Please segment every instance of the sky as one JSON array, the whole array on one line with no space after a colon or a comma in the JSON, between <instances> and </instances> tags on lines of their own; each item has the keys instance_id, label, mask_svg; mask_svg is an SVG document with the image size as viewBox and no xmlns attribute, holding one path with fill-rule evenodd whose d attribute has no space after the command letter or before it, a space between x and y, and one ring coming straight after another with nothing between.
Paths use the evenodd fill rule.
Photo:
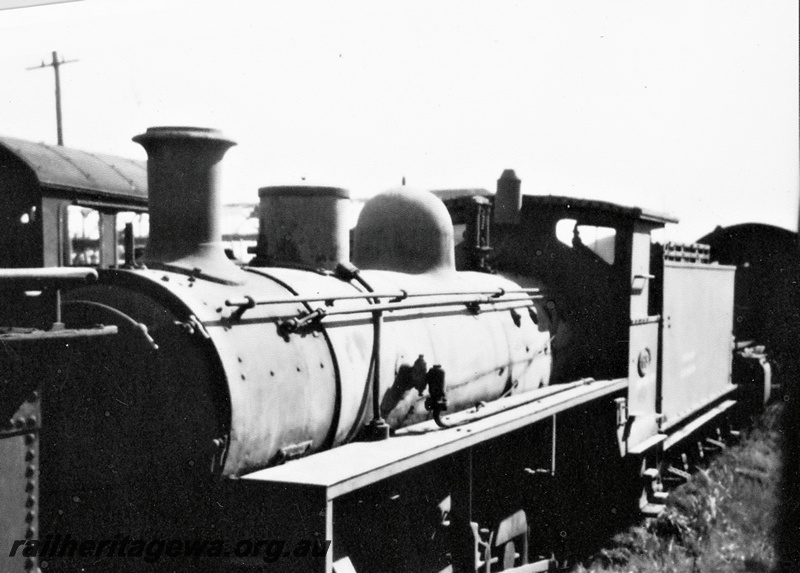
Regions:
<instances>
[{"instance_id":1,"label":"sky","mask_svg":"<svg viewBox=\"0 0 800 573\"><path fill-rule=\"evenodd\" d=\"M61 67L64 144L70 147L143 159L146 153L130 138L156 125L186 125L218 128L238 143L222 162L224 202L257 202L257 188L270 184L307 183L341 186L361 198L402 184L424 189L479 187L493 190L503 169L515 169L525 194L567 195L639 206L675 214L682 222L668 229L667 238L691 242L718 226L757 221L797 230L799 173L798 122L798 2L791 0L681 0L383 1L294 2L269 0L83 0L64 4L0 10L0 135L56 143L54 69L27 69L50 61L53 50L70 62Z\"/></svg>"}]
</instances>

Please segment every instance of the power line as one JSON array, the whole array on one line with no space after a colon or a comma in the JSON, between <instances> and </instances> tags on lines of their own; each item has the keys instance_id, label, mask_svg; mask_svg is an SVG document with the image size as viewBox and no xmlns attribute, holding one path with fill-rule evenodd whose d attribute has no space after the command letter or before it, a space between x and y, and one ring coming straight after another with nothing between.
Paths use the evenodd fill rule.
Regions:
<instances>
[{"instance_id":1,"label":"power line","mask_svg":"<svg viewBox=\"0 0 800 573\"><path fill-rule=\"evenodd\" d=\"M47 64L42 61L41 65L27 68L27 70L41 69L47 67L53 67L55 75L56 114L57 124L57 138L59 146L63 146L62 113L61 115L61 95L60 76L59 69L61 65L76 62L79 60L59 60L56 51L52 51L52 62Z\"/></svg>"}]
</instances>

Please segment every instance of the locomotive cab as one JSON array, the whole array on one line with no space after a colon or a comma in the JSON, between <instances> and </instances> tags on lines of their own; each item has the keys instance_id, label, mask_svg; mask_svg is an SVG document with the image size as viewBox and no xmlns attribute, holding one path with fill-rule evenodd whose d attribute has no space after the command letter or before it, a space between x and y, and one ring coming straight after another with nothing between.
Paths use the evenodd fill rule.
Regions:
<instances>
[{"instance_id":1,"label":"locomotive cab","mask_svg":"<svg viewBox=\"0 0 800 573\"><path fill-rule=\"evenodd\" d=\"M650 291L650 232L676 220L672 217L636 208L629 208L605 202L554 196L526 196L519 196L519 210L516 217L500 219L495 215L490 228L491 244L488 265L497 273L514 278L522 284L542 287L544 295L541 305L554 338L554 381L565 382L586 376L601 377L623 377L629 374L627 357L634 326L654 315ZM478 218L469 214L471 194L444 200L457 223L464 222L466 227L465 236L480 234L474 229ZM460 256L461 268L468 269L474 257ZM502 177L495 205L502 200ZM463 251L475 248L466 241L461 247Z\"/></svg>"},{"instance_id":2,"label":"locomotive cab","mask_svg":"<svg viewBox=\"0 0 800 573\"><path fill-rule=\"evenodd\" d=\"M624 437L629 448L658 434L658 359L661 315L654 298L659 286L651 284L657 271L651 265L651 231L678 221L670 216L638 208L626 207L610 203L568 197L520 194L520 182L509 169L500 177L494 201L495 210L490 227L492 247L488 259L491 269L524 285L542 287L544 298L539 302L552 337L553 361L552 382L567 382L587 376L598 378L629 378L627 413L635 413ZM460 197L445 201L455 214L464 213L468 198ZM475 227L480 217L466 216L466 237L481 233ZM476 260L463 256L462 261Z\"/></svg>"},{"instance_id":3,"label":"locomotive cab","mask_svg":"<svg viewBox=\"0 0 800 573\"><path fill-rule=\"evenodd\" d=\"M520 182L511 170L499 178L492 222L484 234L492 237L492 250L486 259L492 269L525 285L541 286L545 313L553 339L553 382L564 382L584 376L628 378L628 395L619 405L621 452L643 453L660 444L666 450L692 434L694 430L734 406L731 396L736 387L731 378L734 267L709 262L708 248L701 245L651 245L651 231L678 221L674 217L638 208L567 197L520 194ZM471 192L445 201L455 216L466 223L465 237L479 234L480 217L467 215ZM467 269L474 255L459 258ZM477 252L475 245L466 243L465 248Z\"/></svg>"}]
</instances>

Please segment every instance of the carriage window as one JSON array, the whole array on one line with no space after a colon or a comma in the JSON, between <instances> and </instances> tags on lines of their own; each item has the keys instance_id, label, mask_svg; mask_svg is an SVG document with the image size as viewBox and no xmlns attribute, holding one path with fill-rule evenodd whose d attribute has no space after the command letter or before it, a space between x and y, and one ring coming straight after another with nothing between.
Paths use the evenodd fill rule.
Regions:
<instances>
[{"instance_id":1,"label":"carriage window","mask_svg":"<svg viewBox=\"0 0 800 573\"><path fill-rule=\"evenodd\" d=\"M100 264L100 215L97 210L75 205L68 205L66 213L67 231L62 263L68 266L95 266Z\"/></svg>"},{"instance_id":2,"label":"carriage window","mask_svg":"<svg viewBox=\"0 0 800 573\"><path fill-rule=\"evenodd\" d=\"M125 230L126 224L131 223L135 242L136 259L141 258L149 235L149 214L128 211L117 213L116 219L117 239L117 263L122 265L125 261L124 243L125 239Z\"/></svg>"},{"instance_id":3,"label":"carriage window","mask_svg":"<svg viewBox=\"0 0 800 573\"><path fill-rule=\"evenodd\" d=\"M586 249L610 265L614 265L615 255L616 229L609 227L586 225L579 225L575 219L561 219L556 226L556 235L559 241L575 249Z\"/></svg>"}]
</instances>

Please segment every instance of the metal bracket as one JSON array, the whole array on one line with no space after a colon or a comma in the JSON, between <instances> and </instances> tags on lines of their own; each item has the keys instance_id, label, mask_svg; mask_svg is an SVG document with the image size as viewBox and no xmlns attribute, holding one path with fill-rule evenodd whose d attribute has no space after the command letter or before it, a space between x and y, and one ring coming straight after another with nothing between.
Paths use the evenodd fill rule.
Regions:
<instances>
[{"instance_id":1,"label":"metal bracket","mask_svg":"<svg viewBox=\"0 0 800 573\"><path fill-rule=\"evenodd\" d=\"M236 309L230 316L230 321L237 321L241 319L243 315L247 310L255 307L256 305L255 301L252 297L248 296L244 296L245 304L239 305Z\"/></svg>"},{"instance_id":2,"label":"metal bracket","mask_svg":"<svg viewBox=\"0 0 800 573\"><path fill-rule=\"evenodd\" d=\"M621 397L614 400L615 404L616 416L616 423L617 427L625 425L629 417L627 401L626 397Z\"/></svg>"},{"instance_id":3,"label":"metal bracket","mask_svg":"<svg viewBox=\"0 0 800 573\"><path fill-rule=\"evenodd\" d=\"M319 308L307 313L299 315L296 317L284 320L278 323L278 332L284 339L288 339L289 334L297 332L298 330L311 324L316 323L326 316L326 312L323 308Z\"/></svg>"},{"instance_id":4,"label":"metal bracket","mask_svg":"<svg viewBox=\"0 0 800 573\"><path fill-rule=\"evenodd\" d=\"M491 573L491 565L497 562L500 559L491 557L491 548L494 537L494 533L485 528L480 528L478 522L470 522L470 527L473 535L474 559L474 571L478 573L482 572L487 573ZM488 540L484 541L482 536L488 535Z\"/></svg>"},{"instance_id":5,"label":"metal bracket","mask_svg":"<svg viewBox=\"0 0 800 573\"><path fill-rule=\"evenodd\" d=\"M195 315L190 315L186 321L175 321L175 324L182 328L188 335L197 335L204 339L210 339L210 336L205 327Z\"/></svg>"},{"instance_id":6,"label":"metal bracket","mask_svg":"<svg viewBox=\"0 0 800 573\"><path fill-rule=\"evenodd\" d=\"M153 350L157 351L160 347L158 345L150 335L148 331L147 325L143 323L136 323L136 325L139 329Z\"/></svg>"},{"instance_id":7,"label":"metal bracket","mask_svg":"<svg viewBox=\"0 0 800 573\"><path fill-rule=\"evenodd\" d=\"M223 437L212 439L212 453L211 470L213 474L221 471L223 467L229 444L230 436L226 434Z\"/></svg>"},{"instance_id":8,"label":"metal bracket","mask_svg":"<svg viewBox=\"0 0 800 573\"><path fill-rule=\"evenodd\" d=\"M468 311L474 315L477 315L481 313L481 307L479 302L477 301L472 301L465 303L465 305Z\"/></svg>"}]
</instances>

